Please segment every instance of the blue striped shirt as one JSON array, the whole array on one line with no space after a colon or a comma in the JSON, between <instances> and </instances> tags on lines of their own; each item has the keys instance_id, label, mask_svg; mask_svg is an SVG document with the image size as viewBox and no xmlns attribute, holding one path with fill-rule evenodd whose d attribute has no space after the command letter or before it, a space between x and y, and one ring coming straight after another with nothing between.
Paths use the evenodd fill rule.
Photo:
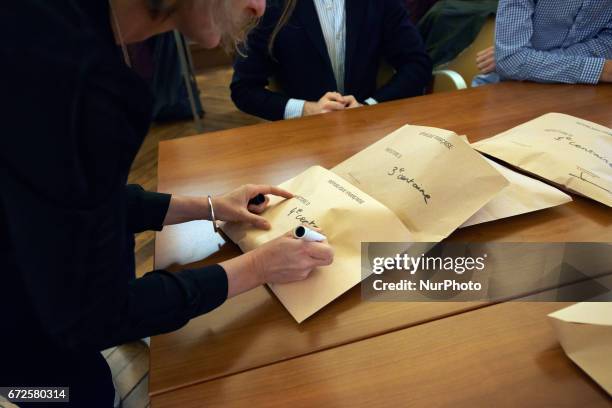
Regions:
<instances>
[{"instance_id":1,"label":"blue striped shirt","mask_svg":"<svg viewBox=\"0 0 612 408\"><path fill-rule=\"evenodd\" d=\"M496 38L495 47L496 71L502 79L527 80L540 82L585 83L594 84L599 82L605 61L612 58L612 0L500 0L496 20Z\"/></svg>"},{"instance_id":2,"label":"blue striped shirt","mask_svg":"<svg viewBox=\"0 0 612 408\"><path fill-rule=\"evenodd\" d=\"M344 70L346 39L346 25L345 0L314 0L315 5L333 70L336 81L338 93L344 94Z\"/></svg>"},{"instance_id":3,"label":"blue striped shirt","mask_svg":"<svg viewBox=\"0 0 612 408\"><path fill-rule=\"evenodd\" d=\"M344 95L345 63L346 35L346 23L345 0L312 0L316 8L334 75L338 92ZM298 117L302 115L304 105L306 101L297 99L290 99L285 108L284 118L287 119ZM371 105L376 103L375 99L370 98L365 102Z\"/></svg>"}]
</instances>

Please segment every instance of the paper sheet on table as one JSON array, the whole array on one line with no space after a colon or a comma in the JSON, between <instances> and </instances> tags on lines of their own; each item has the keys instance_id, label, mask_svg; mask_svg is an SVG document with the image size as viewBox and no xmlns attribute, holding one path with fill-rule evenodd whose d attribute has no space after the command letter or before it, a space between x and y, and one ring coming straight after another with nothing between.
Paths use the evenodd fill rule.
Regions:
<instances>
[{"instance_id":1,"label":"paper sheet on table","mask_svg":"<svg viewBox=\"0 0 612 408\"><path fill-rule=\"evenodd\" d=\"M474 148L486 154L490 155L572 191L612 207L612 130L598 124L560 113L549 113L490 138L473 144Z\"/></svg>"},{"instance_id":2,"label":"paper sheet on table","mask_svg":"<svg viewBox=\"0 0 612 408\"><path fill-rule=\"evenodd\" d=\"M573 200L572 198L558 189L533 178L528 177L499 164L491 160L485 159L511 183L505 188L482 208L466 221L461 227L465 227L540 210L564 204Z\"/></svg>"},{"instance_id":3,"label":"paper sheet on table","mask_svg":"<svg viewBox=\"0 0 612 408\"><path fill-rule=\"evenodd\" d=\"M508 184L507 180L454 132L437 128L406 125L366 148L338 165L331 170L373 197L393 211L414 235L415 240L436 242L445 238L487 203Z\"/></svg>"},{"instance_id":4,"label":"paper sheet on table","mask_svg":"<svg viewBox=\"0 0 612 408\"><path fill-rule=\"evenodd\" d=\"M306 280L285 284L268 285L297 322L301 322L351 288L362 280L361 259L361 242L408 242L412 240L410 232L403 225L396 215L383 205L330 171L318 166L314 166L279 186L293 193L297 196L287 200L271 196L270 207L261 215L271 222L272 229L267 231L257 230L243 224L226 223L221 228L245 253L283 234L304 222L310 222L322 229L335 251L334 261L332 265L315 269Z\"/></svg>"},{"instance_id":5,"label":"paper sheet on table","mask_svg":"<svg viewBox=\"0 0 612 408\"><path fill-rule=\"evenodd\" d=\"M549 314L561 345L568 357L582 369L608 393L612 396L612 302L582 302Z\"/></svg>"}]
</instances>

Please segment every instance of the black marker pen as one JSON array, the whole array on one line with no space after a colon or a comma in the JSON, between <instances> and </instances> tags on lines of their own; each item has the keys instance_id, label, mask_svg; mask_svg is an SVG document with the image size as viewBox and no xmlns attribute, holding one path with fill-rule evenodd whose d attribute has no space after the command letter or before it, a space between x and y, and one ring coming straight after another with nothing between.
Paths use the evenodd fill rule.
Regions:
<instances>
[{"instance_id":1,"label":"black marker pen","mask_svg":"<svg viewBox=\"0 0 612 408\"><path fill-rule=\"evenodd\" d=\"M259 205L265 202L265 196L262 194L258 194L253 198L248 201L248 205Z\"/></svg>"}]
</instances>

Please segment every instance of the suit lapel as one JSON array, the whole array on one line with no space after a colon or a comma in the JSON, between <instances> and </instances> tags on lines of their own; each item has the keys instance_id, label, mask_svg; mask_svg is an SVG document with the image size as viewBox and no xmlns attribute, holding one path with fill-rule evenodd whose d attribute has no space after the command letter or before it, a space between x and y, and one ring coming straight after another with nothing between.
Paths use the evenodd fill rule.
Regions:
<instances>
[{"instance_id":1,"label":"suit lapel","mask_svg":"<svg viewBox=\"0 0 612 408\"><path fill-rule=\"evenodd\" d=\"M353 68L354 61L358 47L360 36L362 35L362 31L367 31L367 27L364 27L363 22L368 6L369 0L345 0L346 16L346 39L345 62L345 89L347 89Z\"/></svg>"},{"instance_id":2,"label":"suit lapel","mask_svg":"<svg viewBox=\"0 0 612 408\"><path fill-rule=\"evenodd\" d=\"M323 60L324 65L333 78L333 72L330 59L325 42L320 22L315 5L313 0L298 0L296 3L296 7L295 14L302 23L309 38L321 56Z\"/></svg>"}]
</instances>

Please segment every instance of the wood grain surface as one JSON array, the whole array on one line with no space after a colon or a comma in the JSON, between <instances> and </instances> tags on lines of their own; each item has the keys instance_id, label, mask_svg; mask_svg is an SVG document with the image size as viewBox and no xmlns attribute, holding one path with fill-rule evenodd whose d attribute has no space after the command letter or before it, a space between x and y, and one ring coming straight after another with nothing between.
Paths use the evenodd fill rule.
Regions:
<instances>
[{"instance_id":1,"label":"wood grain surface","mask_svg":"<svg viewBox=\"0 0 612 408\"><path fill-rule=\"evenodd\" d=\"M444 128L467 135L472 142L490 136L551 111L569 114L612 127L612 86L547 85L527 83L503 83L495 85L386 103L375 106L305 118L264 124L168 141L160 143L158 191L193 195L218 194L247 183L277 184L316 164L329 168L406 123ZM180 331L152 338L150 392L163 402L163 393L203 382L223 388L217 381L226 381L262 370L274 370L278 362L289 360L283 366L322 354L334 355L335 350L356 346L370 338L382 338L433 324L439 319L459 314L469 316L493 308L473 303L387 303L361 302L358 286L300 325L296 324L272 294L262 287L230 300L216 311L193 320ZM479 241L589 241L612 242L612 211L601 204L576 196L573 202L560 207L459 230L449 239ZM187 266L214 263L241 254L235 245L212 233L212 227L206 222L194 222L164 229L156 238L155 267L173 270ZM491 320L492 325L512 325L507 319ZM444 382L450 381L445 370L438 366ZM394 371L391 361L380 361ZM343 364L334 357L328 364ZM444 166L443 162L431 166Z\"/></svg>"},{"instance_id":2,"label":"wood grain surface","mask_svg":"<svg viewBox=\"0 0 612 408\"><path fill-rule=\"evenodd\" d=\"M558 344L546 315L566 305L559 303L516 303L501 304L454 316L280 363L152 397L152 408L181 407L339 407L557 407L610 407L610 398L566 357Z\"/></svg>"}]
</instances>

